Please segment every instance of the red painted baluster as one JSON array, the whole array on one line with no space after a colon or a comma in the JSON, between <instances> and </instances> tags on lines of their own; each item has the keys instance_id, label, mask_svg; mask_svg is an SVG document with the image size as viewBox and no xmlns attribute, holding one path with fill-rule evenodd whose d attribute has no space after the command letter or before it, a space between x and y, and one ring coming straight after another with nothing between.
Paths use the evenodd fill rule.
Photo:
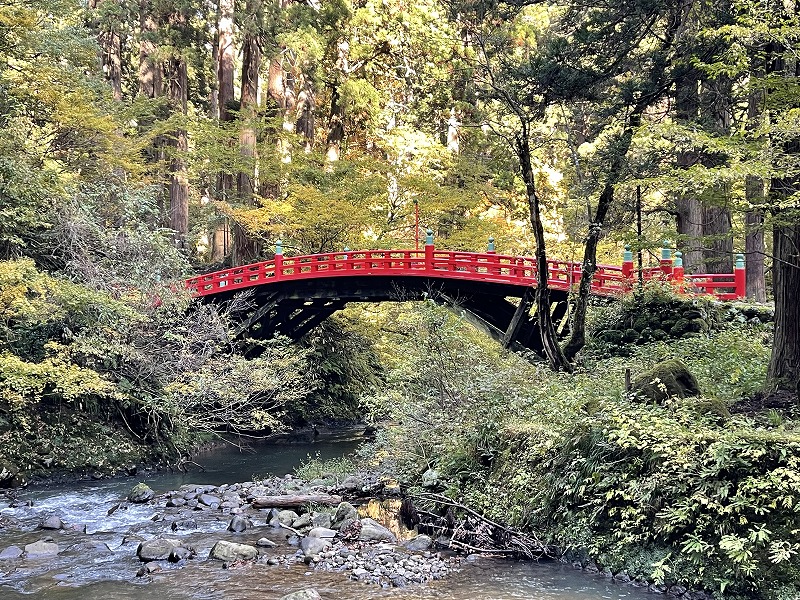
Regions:
<instances>
[{"instance_id":1,"label":"red painted baluster","mask_svg":"<svg viewBox=\"0 0 800 600\"><path fill-rule=\"evenodd\" d=\"M623 256L622 273L624 280L622 284L624 292L628 292L633 289L634 270L633 256L630 245L626 245Z\"/></svg>"},{"instance_id":2,"label":"red painted baluster","mask_svg":"<svg viewBox=\"0 0 800 600\"><path fill-rule=\"evenodd\" d=\"M743 254L737 254L734 273L735 292L738 299L744 299L746 295L745 259Z\"/></svg>"},{"instance_id":3,"label":"red painted baluster","mask_svg":"<svg viewBox=\"0 0 800 600\"><path fill-rule=\"evenodd\" d=\"M676 286L677 291L681 293L685 291L685 276L681 251L676 251L675 256L672 274L672 279Z\"/></svg>"},{"instance_id":4,"label":"red painted baluster","mask_svg":"<svg viewBox=\"0 0 800 600\"><path fill-rule=\"evenodd\" d=\"M671 279L672 271L672 259L670 246L668 241L664 241L662 252L662 257L660 263L660 268L666 279Z\"/></svg>"},{"instance_id":5,"label":"red painted baluster","mask_svg":"<svg viewBox=\"0 0 800 600\"><path fill-rule=\"evenodd\" d=\"M275 257L274 262L274 276L276 279L281 277L283 273L283 255L282 242L279 238L276 243Z\"/></svg>"},{"instance_id":6,"label":"red painted baluster","mask_svg":"<svg viewBox=\"0 0 800 600\"><path fill-rule=\"evenodd\" d=\"M425 270L429 271L433 270L433 260L435 248L434 243L433 232L431 229L427 229L426 233L425 252Z\"/></svg>"}]
</instances>

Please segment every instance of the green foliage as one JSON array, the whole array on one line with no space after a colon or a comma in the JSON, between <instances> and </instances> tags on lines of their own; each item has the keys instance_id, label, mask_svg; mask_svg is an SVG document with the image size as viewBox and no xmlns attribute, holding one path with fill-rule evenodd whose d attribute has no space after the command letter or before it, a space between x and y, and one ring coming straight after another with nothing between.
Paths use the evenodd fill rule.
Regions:
<instances>
[{"instance_id":1,"label":"green foliage","mask_svg":"<svg viewBox=\"0 0 800 600\"><path fill-rule=\"evenodd\" d=\"M449 313L428 303L417 311L387 310L385 337L403 349L392 353L386 377L391 386L383 399L395 425L383 432L372 455L384 456L384 464L413 488L428 467L436 467L453 497L497 520L535 531L539 537L565 550L588 556L615 571L626 570L631 576L707 590L729 597L774 598L797 577L796 505L800 497L800 431L792 411L749 416L727 412L733 402L763 386L770 339L762 327L753 325L730 326L705 336L638 346L628 357L590 357L576 375L553 374L544 365L527 363L514 356L501 356ZM698 379L703 398L671 398L659 406L626 399L623 387L626 367L638 375L665 358L681 359Z\"/></svg>"},{"instance_id":2,"label":"green foliage","mask_svg":"<svg viewBox=\"0 0 800 600\"><path fill-rule=\"evenodd\" d=\"M328 481L328 485L338 485L355 471L356 467L352 459L345 457L334 458L325 460L321 459L319 453L314 456L308 455L295 470L295 474L302 479L309 481L320 479Z\"/></svg>"}]
</instances>

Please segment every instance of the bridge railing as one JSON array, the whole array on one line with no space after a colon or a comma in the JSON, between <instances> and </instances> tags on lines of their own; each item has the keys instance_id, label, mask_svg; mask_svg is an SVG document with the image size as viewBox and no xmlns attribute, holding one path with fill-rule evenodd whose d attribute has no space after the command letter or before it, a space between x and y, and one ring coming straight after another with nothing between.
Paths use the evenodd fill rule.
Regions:
<instances>
[{"instance_id":1,"label":"bridge railing","mask_svg":"<svg viewBox=\"0 0 800 600\"><path fill-rule=\"evenodd\" d=\"M385 250L345 251L293 257L284 257L281 244L277 244L275 260L236 267L187 279L186 286L197 297L276 282L313 278L368 275L399 276L427 276L440 278L474 280L523 286L534 285L539 277L535 257L496 254L492 240L486 253L436 250L430 232L424 250ZM642 269L642 277L644 281L661 280L669 282L679 291L703 295L712 295L723 300L743 298L745 294L744 261L742 255L737 255L736 268L733 274L685 274L679 251L673 260L669 249L664 248L660 266ZM592 280L592 292L604 296L618 296L632 290L638 277L634 269L631 250L627 246L622 265L598 265ZM550 260L548 264L548 284L555 289L570 290L579 284L582 274L582 262Z\"/></svg>"}]
</instances>

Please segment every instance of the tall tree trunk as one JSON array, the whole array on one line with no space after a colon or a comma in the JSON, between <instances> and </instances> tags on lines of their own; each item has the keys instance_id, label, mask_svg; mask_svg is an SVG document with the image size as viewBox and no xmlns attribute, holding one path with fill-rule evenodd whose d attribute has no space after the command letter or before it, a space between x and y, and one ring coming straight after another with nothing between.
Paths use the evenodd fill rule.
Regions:
<instances>
[{"instance_id":1,"label":"tall tree trunk","mask_svg":"<svg viewBox=\"0 0 800 600\"><path fill-rule=\"evenodd\" d=\"M755 209L745 212L745 257L746 291L747 298L759 302L766 302L765 265L764 212L760 209ZM763 205L765 195L763 180L759 177L747 175L745 192L747 201L750 206L756 206Z\"/></svg>"},{"instance_id":2,"label":"tall tree trunk","mask_svg":"<svg viewBox=\"0 0 800 600\"><path fill-rule=\"evenodd\" d=\"M152 15L153 11L150 0L141 0L139 5L140 9L140 18L141 38L139 44L139 93L148 98L157 98L163 96L163 78L161 65L155 58L157 48L154 39L158 27L155 19Z\"/></svg>"},{"instance_id":3,"label":"tall tree trunk","mask_svg":"<svg viewBox=\"0 0 800 600\"><path fill-rule=\"evenodd\" d=\"M258 33L250 30L244 37L241 85L241 105L240 114L242 122L240 133L240 152L245 161L245 169L239 172L237 179L237 191L240 199L245 206L253 206L257 180L257 134L255 125L258 109L259 75L261 60L261 52ZM240 223L234 223L234 261L238 264L250 262L260 253L259 245ZM260 4L259 0L247 0L246 11L247 15L256 15L259 11Z\"/></svg>"},{"instance_id":4,"label":"tall tree trunk","mask_svg":"<svg viewBox=\"0 0 800 600\"><path fill-rule=\"evenodd\" d=\"M234 67L235 55L233 19L234 11L234 0L219 0L217 59L216 65L218 85L218 108L220 121L225 122L233 120L232 110L234 101Z\"/></svg>"},{"instance_id":5,"label":"tall tree trunk","mask_svg":"<svg viewBox=\"0 0 800 600\"><path fill-rule=\"evenodd\" d=\"M338 52L336 64L336 68L339 73L339 80L332 89L327 138L326 140L327 150L326 156L329 162L334 162L339 160L341 153L341 146L345 138L344 123L345 114L344 107L341 102L341 97L339 93L338 86L345 81L349 73L349 44L345 41L341 41L338 46Z\"/></svg>"},{"instance_id":6,"label":"tall tree trunk","mask_svg":"<svg viewBox=\"0 0 800 600\"><path fill-rule=\"evenodd\" d=\"M217 106L216 110L219 119L223 124L235 120L234 107L235 98L234 87L234 71L235 57L234 34L234 0L218 0L218 14L216 54L217 96ZM229 250L229 241L230 235L227 218L223 217L220 223L216 225L212 234L212 250L211 257L213 262L223 262ZM234 187L234 175L229 172L218 172L216 180L216 197L224 201L230 200L231 193Z\"/></svg>"},{"instance_id":7,"label":"tall tree trunk","mask_svg":"<svg viewBox=\"0 0 800 600\"><path fill-rule=\"evenodd\" d=\"M678 246L683 254L684 269L688 273L703 271L702 234L703 215L699 200L694 192L679 193L675 201L676 215L676 225L679 236ZM696 76L690 72L676 82L676 95L675 106L676 118L682 125L687 125L696 121L699 109L698 81ZM693 149L684 149L677 153L676 162L678 167L686 169L696 164L698 160L697 152Z\"/></svg>"},{"instance_id":8,"label":"tall tree trunk","mask_svg":"<svg viewBox=\"0 0 800 600\"><path fill-rule=\"evenodd\" d=\"M93 18L93 28L96 32L101 54L101 64L106 78L110 83L114 100L121 101L122 97L122 38L117 28L120 24L113 21L102 21ZM96 12L104 2L119 3L119 0L89 0L88 7L91 11Z\"/></svg>"},{"instance_id":9,"label":"tall tree trunk","mask_svg":"<svg viewBox=\"0 0 800 600\"><path fill-rule=\"evenodd\" d=\"M170 188L169 221L170 228L175 231L176 243L179 247L185 247L185 238L189 228L189 191L186 161L186 154L188 150L188 136L185 128L181 127L173 132L173 154L170 166ZM173 56L168 62L169 96L173 109L185 116L187 111L188 89L188 74L187 65L183 56ZM178 23L183 23L183 18L179 16L175 18Z\"/></svg>"},{"instance_id":10,"label":"tall tree trunk","mask_svg":"<svg viewBox=\"0 0 800 600\"><path fill-rule=\"evenodd\" d=\"M774 339L767 377L769 385L778 388L797 390L800 382L800 299L800 213L796 208L793 217L790 213L776 214L775 218L780 221L773 226L773 292L775 300L775 316Z\"/></svg>"},{"instance_id":11,"label":"tall tree trunk","mask_svg":"<svg viewBox=\"0 0 800 600\"><path fill-rule=\"evenodd\" d=\"M800 209L795 205L790 209L773 208L773 292L775 303L775 324L772 350L767 377L768 387L796 390L800 397L800 301ZM770 44L767 48L767 72L784 75L789 82L786 86L795 85L800 72L800 62L795 62L792 69L784 58L786 49L777 44ZM788 175L771 180L770 203L777 207L800 191L800 176ZM800 157L800 137L795 136L779 144L784 154L783 160L796 163ZM786 110L797 107L796 101L785 108ZM778 172L787 172L785 163Z\"/></svg>"},{"instance_id":12,"label":"tall tree trunk","mask_svg":"<svg viewBox=\"0 0 800 600\"><path fill-rule=\"evenodd\" d=\"M745 248L746 292L747 298L759 302L766 302L764 220L765 188L763 178L752 175L747 175L745 185L745 197L746 203L750 209L745 214ZM749 93L748 104L748 128L751 132L757 128L761 119L765 99L763 91L758 90L754 87ZM754 71L754 77L763 77L763 67L757 67ZM750 58L759 64L762 58Z\"/></svg>"},{"instance_id":13,"label":"tall tree trunk","mask_svg":"<svg viewBox=\"0 0 800 600\"><path fill-rule=\"evenodd\" d=\"M551 313L550 289L548 283L549 268L547 260L546 245L539 198L535 183L529 139L529 123L522 121L520 134L516 141L515 150L520 161L521 173L525 184L530 218L536 244L537 285L536 294L537 320L545 354L552 369L558 371L571 371L571 365L565 356L558 342L557 336Z\"/></svg>"}]
</instances>

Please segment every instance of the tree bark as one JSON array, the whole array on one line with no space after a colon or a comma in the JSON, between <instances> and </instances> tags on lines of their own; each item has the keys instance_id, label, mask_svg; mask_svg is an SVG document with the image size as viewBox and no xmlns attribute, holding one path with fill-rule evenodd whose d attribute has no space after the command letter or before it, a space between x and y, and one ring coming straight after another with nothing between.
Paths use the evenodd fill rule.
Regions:
<instances>
[{"instance_id":1,"label":"tree bark","mask_svg":"<svg viewBox=\"0 0 800 600\"><path fill-rule=\"evenodd\" d=\"M745 212L745 257L746 291L747 298L760 303L766 302L765 265L764 212L760 209L756 209ZM748 204L757 206L763 204L764 198L764 187L762 178L749 175L746 179L746 197Z\"/></svg>"},{"instance_id":2,"label":"tree bark","mask_svg":"<svg viewBox=\"0 0 800 600\"><path fill-rule=\"evenodd\" d=\"M551 314L550 290L548 281L549 273L546 250L546 245L539 198L535 183L529 137L529 126L527 122L521 120L521 131L516 141L515 148L520 164L522 177L525 185L531 223L536 243L537 284L536 293L537 320L545 354L552 369L558 371L571 371L572 367L560 347Z\"/></svg>"},{"instance_id":3,"label":"tree bark","mask_svg":"<svg viewBox=\"0 0 800 600\"><path fill-rule=\"evenodd\" d=\"M259 43L259 33L255 30L250 30L245 34L243 42L243 55L240 99L241 103L240 115L242 122L240 133L240 153L244 160L245 166L237 175L237 193L244 206L252 206L258 177L257 162L257 135L255 125L258 109L259 75L261 60L261 51ZM234 243L234 261L238 264L251 263L260 253L259 244L240 223L234 223L233 231ZM247 0L246 13L255 17L260 9L260 0Z\"/></svg>"},{"instance_id":4,"label":"tree bark","mask_svg":"<svg viewBox=\"0 0 800 600\"><path fill-rule=\"evenodd\" d=\"M170 184L169 227L175 231L175 242L180 247L185 247L185 240L189 227L189 191L186 161L186 154L188 150L188 137L186 129L182 127L174 131L172 140L173 152L170 167ZM188 73L186 61L182 56L173 56L168 63L169 97L172 107L182 115L186 115L188 95ZM176 16L175 20L179 23L183 21L182 16Z\"/></svg>"},{"instance_id":5,"label":"tree bark","mask_svg":"<svg viewBox=\"0 0 800 600\"><path fill-rule=\"evenodd\" d=\"M762 178L754 175L747 175L745 185L745 196L746 204L752 208L745 213L745 250L746 292L747 298L761 303L766 302L765 261L764 214L765 195L764 182ZM751 89L748 100L748 130L752 131L757 128L761 119L764 102L764 93L756 89ZM763 68L759 67L754 70L755 77L763 77ZM751 60L761 62L761 58L752 57Z\"/></svg>"},{"instance_id":6,"label":"tree bark","mask_svg":"<svg viewBox=\"0 0 800 600\"><path fill-rule=\"evenodd\" d=\"M341 103L341 97L339 93L338 85L345 80L349 73L349 44L345 41L341 41L337 48L338 53L336 64L336 68L339 72L339 82L331 89L331 102L330 106L328 130L326 142L327 150L326 155L328 162L334 162L339 160L341 155L341 146L345 136L344 123L345 114L344 107Z\"/></svg>"},{"instance_id":7,"label":"tree bark","mask_svg":"<svg viewBox=\"0 0 800 600\"><path fill-rule=\"evenodd\" d=\"M139 45L139 93L148 98L157 98L163 96L163 78L161 64L154 59L157 49L154 39L158 24L152 15L153 11L150 0L141 0L139 5L140 9L140 19L141 37Z\"/></svg>"},{"instance_id":8,"label":"tree bark","mask_svg":"<svg viewBox=\"0 0 800 600\"><path fill-rule=\"evenodd\" d=\"M796 390L800 381L800 300L800 223L800 216L796 209L792 218L787 214L778 214L774 217L782 222L773 225L773 292L775 300L775 321L773 346L768 371L768 385L774 388Z\"/></svg>"},{"instance_id":9,"label":"tree bark","mask_svg":"<svg viewBox=\"0 0 800 600\"><path fill-rule=\"evenodd\" d=\"M690 273L703 271L702 234L703 213L700 203L695 192L685 192L679 194L675 201L676 215L676 226L679 237L678 246L682 252L685 272ZM687 126L697 120L699 108L698 80L694 72L688 72L676 82L675 111L678 122ZM676 163L679 168L687 169L698 162L697 152L692 149L684 149L677 153Z\"/></svg>"},{"instance_id":10,"label":"tree bark","mask_svg":"<svg viewBox=\"0 0 800 600\"><path fill-rule=\"evenodd\" d=\"M217 69L218 91L217 98L219 119L223 122L233 121L234 116L232 112L234 100L234 69L235 53L233 24L234 0L219 0L217 59Z\"/></svg>"},{"instance_id":11,"label":"tree bark","mask_svg":"<svg viewBox=\"0 0 800 600\"><path fill-rule=\"evenodd\" d=\"M294 495L284 495L257 497L252 501L253 508L261 509L264 508L290 508L301 507L310 504L317 504L327 506L336 506L344 500L341 496L323 494L296 494Z\"/></svg>"},{"instance_id":12,"label":"tree bark","mask_svg":"<svg viewBox=\"0 0 800 600\"><path fill-rule=\"evenodd\" d=\"M705 272L710 273L733 273L733 242L731 228L731 214L729 209L715 204L705 203L702 208L703 220L703 236L704 248L703 252ZM719 186L714 186L716 190L720 191L728 188L727 184ZM715 201L721 201L718 197Z\"/></svg>"}]
</instances>

